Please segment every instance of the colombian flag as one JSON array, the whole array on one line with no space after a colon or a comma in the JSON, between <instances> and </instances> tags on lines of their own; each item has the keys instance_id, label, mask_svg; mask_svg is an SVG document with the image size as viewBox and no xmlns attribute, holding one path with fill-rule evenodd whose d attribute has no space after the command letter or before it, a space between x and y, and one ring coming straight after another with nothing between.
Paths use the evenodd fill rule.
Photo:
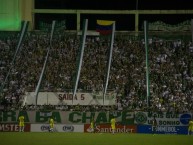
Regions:
<instances>
[{"instance_id":1,"label":"colombian flag","mask_svg":"<svg viewBox=\"0 0 193 145\"><path fill-rule=\"evenodd\" d=\"M101 20L97 20L97 24L96 31L103 35L106 35L111 34L112 30L112 25L115 21Z\"/></svg>"}]
</instances>

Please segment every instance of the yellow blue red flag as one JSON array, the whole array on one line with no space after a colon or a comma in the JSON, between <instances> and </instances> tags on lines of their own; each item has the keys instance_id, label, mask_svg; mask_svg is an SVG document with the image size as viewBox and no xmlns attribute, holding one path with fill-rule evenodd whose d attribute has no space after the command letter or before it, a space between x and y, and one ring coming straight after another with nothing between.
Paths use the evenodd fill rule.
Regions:
<instances>
[{"instance_id":1,"label":"yellow blue red flag","mask_svg":"<svg viewBox=\"0 0 193 145\"><path fill-rule=\"evenodd\" d=\"M97 20L97 24L96 31L100 33L101 34L106 35L111 34L112 30L112 24L116 21L102 20Z\"/></svg>"}]
</instances>

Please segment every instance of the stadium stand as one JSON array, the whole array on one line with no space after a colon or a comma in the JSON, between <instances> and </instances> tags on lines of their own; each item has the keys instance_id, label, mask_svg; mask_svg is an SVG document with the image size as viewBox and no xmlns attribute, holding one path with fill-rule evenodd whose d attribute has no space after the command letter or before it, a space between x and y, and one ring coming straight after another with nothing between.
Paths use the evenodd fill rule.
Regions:
<instances>
[{"instance_id":1,"label":"stadium stand","mask_svg":"<svg viewBox=\"0 0 193 145\"><path fill-rule=\"evenodd\" d=\"M34 91L37 84L48 45L48 34L41 32L28 32L22 46L5 87L3 90L3 100L1 103L2 108L10 110L18 109L22 107L24 109L49 109L47 108L66 110L108 110L112 109L119 110L127 109L132 110L141 110L148 109L153 111L186 112L193 110L193 93L192 89L193 79L193 65L192 61L193 55L193 47L191 41L181 40L167 40L159 38L151 38L149 42L149 48L150 80L151 84L150 89L151 94L150 105L147 109L146 95L146 88L145 73L146 69L145 62L145 58L144 39L134 40L117 36L114 43L113 59L109 83L109 89L116 90L116 106L100 106L96 105L92 106L70 106L56 102L52 104L59 103L55 105L50 104L37 106L35 108L34 104L27 104L31 101L22 106L26 92ZM52 92L57 92L61 91L65 92L72 91L73 87L73 78L76 68L76 59L80 42L80 37L75 34L62 34L58 35L54 35L53 44L45 74L41 87L41 91ZM78 91L80 92L84 90L91 92L96 91L102 91L103 87L106 68L108 48L108 42L105 38L99 37L87 37L80 80L78 87ZM9 35L0 40L1 57L0 64L0 81L3 82L10 65L11 60L14 54L18 38L18 35L12 34Z\"/></svg>"}]
</instances>

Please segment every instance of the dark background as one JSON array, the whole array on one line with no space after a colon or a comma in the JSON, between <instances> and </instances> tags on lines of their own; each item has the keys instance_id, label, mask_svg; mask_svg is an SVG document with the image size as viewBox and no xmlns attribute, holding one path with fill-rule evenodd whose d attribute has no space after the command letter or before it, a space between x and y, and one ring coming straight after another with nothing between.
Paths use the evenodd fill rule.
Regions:
<instances>
[{"instance_id":1,"label":"dark background","mask_svg":"<svg viewBox=\"0 0 193 145\"><path fill-rule=\"evenodd\" d=\"M43 8L50 9L83 9L108 10L132 10L137 9L137 5L138 5L138 9L143 10L148 9L152 10L153 9L163 9L167 10L176 9L193 9L192 0L35 0L35 8L40 9L45 9Z\"/></svg>"},{"instance_id":2,"label":"dark background","mask_svg":"<svg viewBox=\"0 0 193 145\"><path fill-rule=\"evenodd\" d=\"M135 9L142 10L177 10L181 9L182 10L193 9L192 0L116 0L118 1L112 0L35 0L35 9L74 9L97 10L137 10ZM112 20L116 20L116 30L120 30L133 31L135 28L134 24L135 20L135 15L106 15L100 14L96 15L86 14L81 14L81 29L82 27L82 19L89 19L88 30L94 30L96 26L96 19ZM141 30L144 20L147 20L149 22L162 21L168 24L178 24L186 20L192 20L193 16L192 14L176 15L178 14L172 15L166 15L139 15L139 29ZM51 23L52 20L56 20L60 21L62 20L66 20L66 28L70 30L76 30L76 15L70 14L35 14L35 28L38 29L40 21Z\"/></svg>"}]
</instances>

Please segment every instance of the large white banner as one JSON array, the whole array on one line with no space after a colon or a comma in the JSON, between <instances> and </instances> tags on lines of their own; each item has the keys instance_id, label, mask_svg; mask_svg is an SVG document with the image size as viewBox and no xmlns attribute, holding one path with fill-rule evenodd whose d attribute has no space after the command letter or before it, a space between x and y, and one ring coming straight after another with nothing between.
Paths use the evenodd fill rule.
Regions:
<instances>
[{"instance_id":1,"label":"large white banner","mask_svg":"<svg viewBox=\"0 0 193 145\"><path fill-rule=\"evenodd\" d=\"M54 127L54 132L84 132L84 125L79 125L63 124L55 124ZM31 124L31 132L49 132L49 124Z\"/></svg>"},{"instance_id":2,"label":"large white banner","mask_svg":"<svg viewBox=\"0 0 193 145\"><path fill-rule=\"evenodd\" d=\"M76 93L75 97L73 99L73 95L72 93L56 92L39 92L38 97L37 104L40 105L49 105L47 104L56 105L64 104L71 105L78 105L76 104L83 105L97 105L95 104L102 105L115 105L116 98L116 94L112 91L113 92L107 92L105 99L104 101L102 92L96 93ZM25 103L30 104L36 104L35 93L36 92L26 92L25 98L24 101L24 105Z\"/></svg>"}]
</instances>

